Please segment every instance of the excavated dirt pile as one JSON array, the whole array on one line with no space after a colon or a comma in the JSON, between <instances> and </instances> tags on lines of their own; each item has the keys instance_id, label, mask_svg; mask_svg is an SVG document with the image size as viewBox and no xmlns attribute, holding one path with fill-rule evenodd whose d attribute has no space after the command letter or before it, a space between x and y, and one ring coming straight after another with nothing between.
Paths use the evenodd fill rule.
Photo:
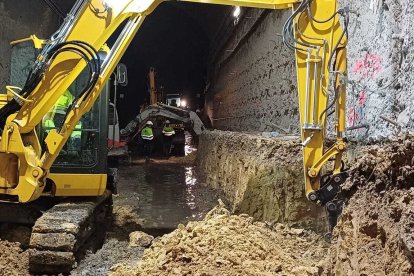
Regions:
<instances>
[{"instance_id":1,"label":"excavated dirt pile","mask_svg":"<svg viewBox=\"0 0 414 276\"><path fill-rule=\"evenodd\" d=\"M20 243L14 243L0 240L0 274L1 276L5 275L9 276L10 275L29 275L28 266L28 253L23 251L20 247Z\"/></svg>"},{"instance_id":2,"label":"excavated dirt pile","mask_svg":"<svg viewBox=\"0 0 414 276\"><path fill-rule=\"evenodd\" d=\"M121 264L114 267L112 275L261 275L318 275L322 269L320 262L326 255L328 244L318 235L312 232L301 229L288 228L280 223L272 226L261 222L253 222L252 218L246 215L233 215L220 204L206 215L204 221L190 222L186 226L180 225L178 229L154 242L152 246L144 252L144 256L136 265L132 266Z\"/></svg>"},{"instance_id":3,"label":"excavated dirt pile","mask_svg":"<svg viewBox=\"0 0 414 276\"><path fill-rule=\"evenodd\" d=\"M337 275L414 275L414 136L405 136L384 146L374 146L368 147L353 169L350 177L343 187L342 197L348 199L341 219L334 232L335 240L331 247L331 254L327 271Z\"/></svg>"}]
</instances>

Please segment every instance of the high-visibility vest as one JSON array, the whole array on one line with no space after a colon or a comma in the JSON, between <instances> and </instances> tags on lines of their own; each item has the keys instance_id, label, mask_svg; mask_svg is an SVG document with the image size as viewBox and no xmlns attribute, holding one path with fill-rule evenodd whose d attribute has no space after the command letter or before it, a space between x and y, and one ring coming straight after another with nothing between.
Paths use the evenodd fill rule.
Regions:
<instances>
[{"instance_id":1,"label":"high-visibility vest","mask_svg":"<svg viewBox=\"0 0 414 276\"><path fill-rule=\"evenodd\" d=\"M175 134L175 132L173 128L169 126L164 126L163 130L163 134L166 136L171 136Z\"/></svg>"},{"instance_id":2,"label":"high-visibility vest","mask_svg":"<svg viewBox=\"0 0 414 276\"><path fill-rule=\"evenodd\" d=\"M83 122L79 121L76 126L71 135L71 138L79 138L79 139L81 138L82 130L82 123Z\"/></svg>"},{"instance_id":3,"label":"high-visibility vest","mask_svg":"<svg viewBox=\"0 0 414 276\"><path fill-rule=\"evenodd\" d=\"M53 120L51 119L47 119L45 120L44 121L43 125L46 129L45 132L48 133L53 129L55 129L56 128Z\"/></svg>"},{"instance_id":4,"label":"high-visibility vest","mask_svg":"<svg viewBox=\"0 0 414 276\"><path fill-rule=\"evenodd\" d=\"M55 106L56 113L65 114L68 108L69 108L73 101L73 96L69 90L66 90L62 96L59 99Z\"/></svg>"},{"instance_id":5,"label":"high-visibility vest","mask_svg":"<svg viewBox=\"0 0 414 276\"><path fill-rule=\"evenodd\" d=\"M154 136L153 133L152 128L148 127L144 127L146 128L142 129L141 134L142 139L147 140L153 140Z\"/></svg>"},{"instance_id":6,"label":"high-visibility vest","mask_svg":"<svg viewBox=\"0 0 414 276\"><path fill-rule=\"evenodd\" d=\"M82 130L82 122L79 121L77 124L70 137L73 138L81 138ZM44 128L46 128L45 132L48 133L53 129L56 129L54 122L52 119L45 119L43 123Z\"/></svg>"}]
</instances>

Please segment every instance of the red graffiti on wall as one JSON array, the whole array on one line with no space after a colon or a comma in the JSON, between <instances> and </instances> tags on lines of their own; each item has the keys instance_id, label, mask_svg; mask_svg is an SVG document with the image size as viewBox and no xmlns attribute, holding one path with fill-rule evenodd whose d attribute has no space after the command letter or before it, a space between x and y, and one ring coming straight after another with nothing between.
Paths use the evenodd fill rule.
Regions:
<instances>
[{"instance_id":1,"label":"red graffiti on wall","mask_svg":"<svg viewBox=\"0 0 414 276\"><path fill-rule=\"evenodd\" d=\"M382 56L378 54L366 54L361 58L356 60L352 67L352 73L364 79L372 78L376 75L382 71ZM365 108L368 96L365 90L359 92L358 97L355 97L355 102L349 111L348 117L348 121L349 125L354 126L359 124L363 124L365 119Z\"/></svg>"},{"instance_id":2,"label":"red graffiti on wall","mask_svg":"<svg viewBox=\"0 0 414 276\"><path fill-rule=\"evenodd\" d=\"M350 126L354 126L357 125L357 124L359 120L359 114L358 114L356 106L352 106L354 107L351 107L350 112L349 110L348 121Z\"/></svg>"},{"instance_id":3,"label":"red graffiti on wall","mask_svg":"<svg viewBox=\"0 0 414 276\"><path fill-rule=\"evenodd\" d=\"M362 108L363 107L364 107L367 100L367 96L366 91L364 91L364 90L360 92L358 98L358 106Z\"/></svg>"},{"instance_id":4,"label":"red graffiti on wall","mask_svg":"<svg viewBox=\"0 0 414 276\"><path fill-rule=\"evenodd\" d=\"M368 98L367 95L366 90L365 92L364 90L359 93L358 98L358 102L352 106L349 112L348 118L348 122L350 126L354 126L360 124L364 118L365 114L364 110L365 108L365 104Z\"/></svg>"},{"instance_id":5,"label":"red graffiti on wall","mask_svg":"<svg viewBox=\"0 0 414 276\"><path fill-rule=\"evenodd\" d=\"M377 54L366 54L365 57L356 60L352 68L352 73L362 76L363 78L372 77L379 73L382 69L382 56Z\"/></svg>"}]
</instances>

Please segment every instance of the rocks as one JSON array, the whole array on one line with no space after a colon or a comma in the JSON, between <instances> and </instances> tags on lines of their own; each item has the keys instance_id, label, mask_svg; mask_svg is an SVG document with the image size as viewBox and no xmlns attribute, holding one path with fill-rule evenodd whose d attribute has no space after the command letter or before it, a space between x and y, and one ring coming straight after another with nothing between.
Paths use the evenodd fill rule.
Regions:
<instances>
[{"instance_id":1,"label":"rocks","mask_svg":"<svg viewBox=\"0 0 414 276\"><path fill-rule=\"evenodd\" d=\"M411 146L414 142L414 136L405 136L387 145L380 146L367 146L356 162L349 179L343 186L343 190L340 196L345 202L344 212L334 232L334 239L330 246L325 243L321 237L304 228L293 228L281 223L256 222L245 213L239 216L231 215L222 202L205 216L202 222L190 222L186 226L181 225L172 233L162 237L146 250L142 260L134 266L119 265L113 271L113 275L183 275L187 274L202 275L386 275L414 275L414 233L413 229L414 213L412 202L414 202L413 167L414 150Z\"/></svg>"},{"instance_id":2,"label":"rocks","mask_svg":"<svg viewBox=\"0 0 414 276\"><path fill-rule=\"evenodd\" d=\"M29 266L28 253L23 251L20 247L20 243L14 243L0 240L0 276L12 276L29 275L29 269L28 271Z\"/></svg>"},{"instance_id":3,"label":"rocks","mask_svg":"<svg viewBox=\"0 0 414 276\"><path fill-rule=\"evenodd\" d=\"M85 258L71 274L73 276L84 276L93 275L102 276L106 275L110 272L112 267L118 263L122 262L125 266L132 265L142 256L143 252L143 247L132 247L128 246L128 242L124 241L119 241L110 237L105 243L102 248L95 253L89 253Z\"/></svg>"},{"instance_id":4,"label":"rocks","mask_svg":"<svg viewBox=\"0 0 414 276\"><path fill-rule=\"evenodd\" d=\"M129 246L132 247L149 247L154 239L154 237L143 232L137 231L129 234Z\"/></svg>"},{"instance_id":5,"label":"rocks","mask_svg":"<svg viewBox=\"0 0 414 276\"><path fill-rule=\"evenodd\" d=\"M286 227L275 229L261 222L253 222L253 219L245 215L241 216L231 215L221 204L210 211L203 221L195 222L189 222L186 226L181 225L173 232L162 237L153 243L150 248L145 250L144 256L135 266L120 264L113 268L112 275L230 275L280 275L318 275L319 268L318 264L325 256L328 244L324 242L322 238L314 233ZM295 233L301 232L301 239L297 240L297 235L290 235L291 231Z\"/></svg>"},{"instance_id":6,"label":"rocks","mask_svg":"<svg viewBox=\"0 0 414 276\"><path fill-rule=\"evenodd\" d=\"M341 196L346 202L346 206L341 218L334 232L335 243L331 248L330 257L327 262L327 272L350 275L358 274L373 275L414 275L414 233L413 229L414 215L414 196L412 192L414 169L413 163L414 151L410 146L414 141L414 136L403 136L388 144L378 147L368 147L365 152L355 165L348 180L344 185Z\"/></svg>"},{"instance_id":7,"label":"rocks","mask_svg":"<svg viewBox=\"0 0 414 276\"><path fill-rule=\"evenodd\" d=\"M303 234L305 230L303 229L299 229L291 228L289 232L290 234L295 235L301 235Z\"/></svg>"},{"instance_id":8,"label":"rocks","mask_svg":"<svg viewBox=\"0 0 414 276\"><path fill-rule=\"evenodd\" d=\"M113 209L113 221L114 227L127 232L135 231L137 229L141 228L144 222L144 220L138 216L137 212L134 210L132 206L124 205L115 205Z\"/></svg>"}]
</instances>

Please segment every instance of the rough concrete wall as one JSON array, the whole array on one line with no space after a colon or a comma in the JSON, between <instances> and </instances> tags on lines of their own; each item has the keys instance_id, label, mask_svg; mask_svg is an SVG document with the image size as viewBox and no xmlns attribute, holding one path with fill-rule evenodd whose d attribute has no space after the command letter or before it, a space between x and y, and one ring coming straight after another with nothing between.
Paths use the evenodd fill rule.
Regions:
<instances>
[{"instance_id":1,"label":"rough concrete wall","mask_svg":"<svg viewBox=\"0 0 414 276\"><path fill-rule=\"evenodd\" d=\"M215 130L211 132L206 132L201 136L198 151L198 169L208 185L222 190L232 204L233 211L240 213L247 213L256 219L274 222L281 222L322 231L326 230L323 215L323 210L308 201L305 196L304 189L301 148L298 138L291 138L287 140L277 139L268 139L257 136L232 132Z\"/></svg>"},{"instance_id":2,"label":"rough concrete wall","mask_svg":"<svg viewBox=\"0 0 414 276\"><path fill-rule=\"evenodd\" d=\"M10 42L19 39L27 37L34 34L41 38L48 38L58 27L58 18L42 1L34 0L22 0L16 1L4 0L0 0L0 84L0 93L5 91L4 86L9 83L10 64L11 52Z\"/></svg>"},{"instance_id":3,"label":"rough concrete wall","mask_svg":"<svg viewBox=\"0 0 414 276\"><path fill-rule=\"evenodd\" d=\"M384 120L380 116L396 121L404 127L414 128L414 101L412 68L414 56L413 44L414 30L411 26L414 21L414 2L407 0L371 0L367 1L351 0L339 0L341 6L348 6L359 14L352 14L349 32L349 44L348 48L349 64L348 70L349 76L347 122L348 126L369 125L369 130L363 129L351 131L348 135L359 138L383 138L395 133L398 129L392 124ZM298 122L296 79L293 53L283 47L280 35L281 29L290 11L273 11L258 23L258 27L241 42L238 37L247 34L244 27L234 29L238 34L230 38L230 45L240 42L235 52L229 57L227 53L222 53L225 63L221 60L216 64L217 78L213 78L208 95L209 116L214 119L214 126L220 129L252 131L277 130L267 123L269 122L287 129L290 124L297 126ZM242 20L241 26L249 25L252 20L251 16Z\"/></svg>"},{"instance_id":4,"label":"rough concrete wall","mask_svg":"<svg viewBox=\"0 0 414 276\"><path fill-rule=\"evenodd\" d=\"M283 46L281 34L283 24L289 15L289 11L279 12L265 12L258 10L248 10L246 17L234 28L236 33L227 46L228 50L224 51L223 55L216 65L217 79L212 84L208 97L209 114L215 128L237 131L262 131L275 129L272 123L287 129L292 124L296 125L299 121L298 106L292 103L297 103L297 96L294 61L291 52Z\"/></svg>"},{"instance_id":5,"label":"rough concrete wall","mask_svg":"<svg viewBox=\"0 0 414 276\"><path fill-rule=\"evenodd\" d=\"M413 44L414 32L412 25L414 21L414 2L406 0L387 0L351 1L343 1L343 3L360 14L351 16L350 36L349 34L350 43L348 48L349 64L348 70L350 81L348 88L348 125L368 124L370 128L368 132L364 130L353 131L352 135L361 138L371 137L378 138L386 137L395 133L396 127L379 117L383 116L396 121L403 126L412 128L414 124L413 106L414 100L414 79L412 75L412 69L414 54Z\"/></svg>"}]
</instances>

